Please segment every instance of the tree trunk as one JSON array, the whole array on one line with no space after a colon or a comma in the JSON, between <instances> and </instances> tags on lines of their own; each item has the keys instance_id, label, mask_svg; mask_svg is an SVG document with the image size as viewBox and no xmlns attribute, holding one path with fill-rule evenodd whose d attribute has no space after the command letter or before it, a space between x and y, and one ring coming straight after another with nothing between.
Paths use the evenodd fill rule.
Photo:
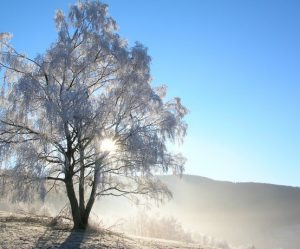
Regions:
<instances>
[{"instance_id":1,"label":"tree trunk","mask_svg":"<svg viewBox=\"0 0 300 249\"><path fill-rule=\"evenodd\" d=\"M97 162L96 165L94 175L94 180L92 186L92 188L89 199L85 207L84 202L84 185L80 185L85 181L79 182L79 197L80 203L79 203L75 193L73 180L72 178L72 174L69 173L71 172L66 172L65 181L66 189L68 198L70 202L73 221L74 225L73 224L73 229L86 229L88 226L88 222L90 214L96 198L96 194L97 186L99 182L99 178L100 168L99 162ZM84 178L84 170L83 172L79 172L81 173L80 177Z\"/></svg>"},{"instance_id":2,"label":"tree trunk","mask_svg":"<svg viewBox=\"0 0 300 249\"><path fill-rule=\"evenodd\" d=\"M92 186L92 188L89 199L84 210L84 211L83 215L81 212L81 220L83 228L84 229L88 226L88 222L90 214L96 198L96 192L97 186L99 182L99 177L100 167L99 162L96 162L96 165L94 175L94 180Z\"/></svg>"},{"instance_id":3,"label":"tree trunk","mask_svg":"<svg viewBox=\"0 0 300 249\"><path fill-rule=\"evenodd\" d=\"M78 188L79 198L79 204L80 216L83 217L85 212L85 186L84 188L85 180L84 176L85 178L84 151L84 147L82 142L81 131L82 128L80 122L76 125L78 131L78 135L77 133L78 138L79 160L80 172Z\"/></svg>"},{"instance_id":4,"label":"tree trunk","mask_svg":"<svg viewBox=\"0 0 300 249\"><path fill-rule=\"evenodd\" d=\"M85 172L84 165L84 150L82 147L81 141L79 139L80 147L79 145L80 155L80 168L79 185L79 208L81 217L85 216L85 197L84 199L85 194L85 190L84 185L85 184L84 180L85 180L84 176Z\"/></svg>"},{"instance_id":5,"label":"tree trunk","mask_svg":"<svg viewBox=\"0 0 300 249\"><path fill-rule=\"evenodd\" d=\"M68 198L71 206L71 210L73 222L73 229L75 230L80 229L85 230L88 226L88 222L91 210L93 206L95 199L95 190L91 192L93 192L84 210L81 209L78 202L74 189L74 187L72 179L70 180L66 180L66 189Z\"/></svg>"},{"instance_id":6,"label":"tree trunk","mask_svg":"<svg viewBox=\"0 0 300 249\"><path fill-rule=\"evenodd\" d=\"M86 224L83 224L82 217L80 214L79 205L78 206L78 201L75 194L74 187L72 179L66 179L66 184L65 182L66 187L67 195L70 203L72 216L73 220L73 229L84 229L86 228Z\"/></svg>"}]
</instances>

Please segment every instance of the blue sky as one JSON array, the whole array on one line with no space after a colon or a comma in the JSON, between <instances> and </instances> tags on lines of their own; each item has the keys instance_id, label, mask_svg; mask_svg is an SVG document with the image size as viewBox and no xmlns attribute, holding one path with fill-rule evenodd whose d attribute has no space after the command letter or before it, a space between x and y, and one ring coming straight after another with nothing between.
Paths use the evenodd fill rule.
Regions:
<instances>
[{"instance_id":1,"label":"blue sky","mask_svg":"<svg viewBox=\"0 0 300 249\"><path fill-rule=\"evenodd\" d=\"M149 53L152 57L152 73L155 84L168 84L170 97L179 95L190 112L186 119L189 126L188 134L181 149L187 158L186 173L200 175L220 180L264 182L296 186L300 186L300 1L282 0L246 0L242 1L202 0L177 1L171 0L126 0L104 0L110 7L110 13L118 23L121 35L128 40L130 44L139 41L149 48ZM14 34L13 43L19 50L34 56L38 53L43 53L55 39L56 35L53 20L55 9L67 9L69 4L76 2L69 0L36 0L24 1L12 0L8 1L1 0L0 32L7 31Z\"/></svg>"}]
</instances>

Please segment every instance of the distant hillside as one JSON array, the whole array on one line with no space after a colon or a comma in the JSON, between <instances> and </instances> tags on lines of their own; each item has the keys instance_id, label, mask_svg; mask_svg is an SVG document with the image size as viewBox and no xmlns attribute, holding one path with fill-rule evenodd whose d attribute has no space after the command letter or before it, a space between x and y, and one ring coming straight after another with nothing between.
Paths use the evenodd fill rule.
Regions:
<instances>
[{"instance_id":1,"label":"distant hillside","mask_svg":"<svg viewBox=\"0 0 300 249\"><path fill-rule=\"evenodd\" d=\"M161 178L169 187L173 191L174 199L162 209L169 210L174 214L179 214L182 221L190 227L199 231L220 237L221 236L226 240L238 243L243 243L247 242L255 244L260 249L272 249L276 248L291 249L300 249L300 188L268 184L254 183L236 183L212 180L205 177L185 175L181 179L173 176L162 176Z\"/></svg>"},{"instance_id":2,"label":"distant hillside","mask_svg":"<svg viewBox=\"0 0 300 249\"><path fill-rule=\"evenodd\" d=\"M216 214L225 212L227 213L242 214L242 216L262 218L266 219L268 217L270 221L276 224L291 223L300 224L300 188L267 184L255 183L236 183L219 181L215 181L204 177L184 175L181 179L173 176L163 176L162 179L169 187L172 191L174 196L174 202L184 211L198 214L200 210L210 213Z\"/></svg>"}]
</instances>

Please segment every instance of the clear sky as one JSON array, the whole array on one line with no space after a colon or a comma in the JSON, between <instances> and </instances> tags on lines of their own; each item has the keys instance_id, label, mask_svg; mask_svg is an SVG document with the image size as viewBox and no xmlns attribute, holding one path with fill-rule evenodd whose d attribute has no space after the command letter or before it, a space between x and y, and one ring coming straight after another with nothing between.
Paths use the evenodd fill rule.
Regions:
<instances>
[{"instance_id":1,"label":"clear sky","mask_svg":"<svg viewBox=\"0 0 300 249\"><path fill-rule=\"evenodd\" d=\"M282 0L227 0L217 0L105 0L110 7L110 13L118 23L120 33L131 44L138 40L149 48L149 53L152 57L152 73L155 84L168 84L170 97L179 95L190 112L186 120L189 126L188 134L181 149L187 158L186 173L200 175L220 180L262 182L300 186L300 1ZM0 0L0 32L7 31L14 34L13 43L18 49L32 56L44 52L56 36L53 20L55 9L65 9L76 0Z\"/></svg>"}]
</instances>

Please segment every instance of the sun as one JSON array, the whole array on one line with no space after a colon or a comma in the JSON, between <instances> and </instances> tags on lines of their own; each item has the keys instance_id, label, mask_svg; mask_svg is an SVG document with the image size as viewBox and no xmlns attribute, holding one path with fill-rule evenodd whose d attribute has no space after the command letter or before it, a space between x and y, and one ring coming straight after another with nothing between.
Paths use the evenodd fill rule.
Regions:
<instances>
[{"instance_id":1,"label":"sun","mask_svg":"<svg viewBox=\"0 0 300 249\"><path fill-rule=\"evenodd\" d=\"M113 153L115 152L117 148L116 144L114 140L110 138L106 138L102 140L100 145L101 151Z\"/></svg>"}]
</instances>

